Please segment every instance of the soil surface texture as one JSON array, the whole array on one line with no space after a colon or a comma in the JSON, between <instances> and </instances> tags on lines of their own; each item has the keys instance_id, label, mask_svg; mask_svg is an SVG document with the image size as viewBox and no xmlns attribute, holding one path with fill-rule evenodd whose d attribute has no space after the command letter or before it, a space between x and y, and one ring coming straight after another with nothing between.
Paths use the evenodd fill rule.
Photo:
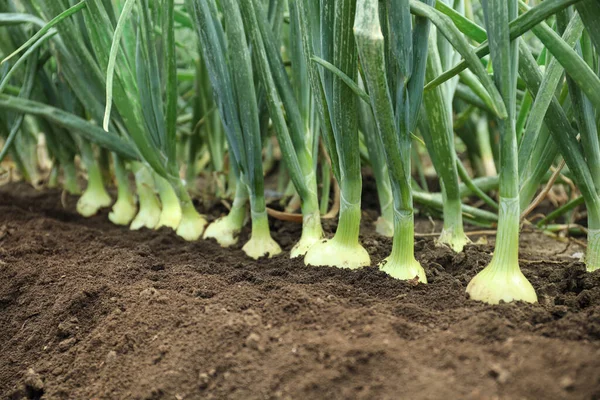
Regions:
<instances>
[{"instance_id":1,"label":"soil surface texture","mask_svg":"<svg viewBox=\"0 0 600 400\"><path fill-rule=\"evenodd\" d=\"M361 240L372 257L373 266L356 271L304 266L302 260L290 260L287 253L299 237L301 226L290 222L271 221L272 234L286 252L281 257L251 261L239 250L250 234L247 227L235 248L221 249L214 241L185 242L170 231L134 231L109 223L106 211L90 219L78 216L74 210L75 198L62 196L59 191L37 191L22 183L0 187L0 399L490 399L600 399L600 271L588 274L577 257L583 250L576 242L559 242L538 232L524 232L520 242L520 266L537 291L539 304L504 304L492 306L469 300L464 291L469 280L490 261L494 236L472 237L489 243L469 245L460 255L435 245L433 237L417 237L415 254L427 271L428 285L393 280L374 266L390 252L392 240L378 236L372 227L376 212L364 211ZM417 223L418 233L440 230L425 218ZM224 208L202 210L214 219ZM335 231L335 222L325 222L327 233Z\"/></svg>"}]
</instances>

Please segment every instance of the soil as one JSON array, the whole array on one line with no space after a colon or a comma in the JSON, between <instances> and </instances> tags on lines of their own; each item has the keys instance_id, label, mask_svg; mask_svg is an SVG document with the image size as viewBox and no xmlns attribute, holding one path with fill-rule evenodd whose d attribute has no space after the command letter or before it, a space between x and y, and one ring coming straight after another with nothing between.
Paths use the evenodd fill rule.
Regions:
<instances>
[{"instance_id":1,"label":"soil","mask_svg":"<svg viewBox=\"0 0 600 400\"><path fill-rule=\"evenodd\" d=\"M524 232L520 242L521 267L539 294L539 304L485 305L468 299L464 291L468 282L489 260L494 236L487 237L488 244L469 245L460 255L436 246L431 236L417 239L416 256L428 272L428 286L393 280L373 267L356 271L304 266L301 260L288 260L287 254L273 259L248 260L239 249L248 235L247 229L235 249L221 249L214 241L185 242L168 230L133 232L109 223L106 212L87 220L74 213L75 198L65 198L57 191L38 192L23 183L0 187L0 397L6 399L346 399L600 399L600 271L588 273L576 257L583 249L573 242L559 242L536 232ZM365 210L361 239L375 264L390 252L391 240L376 235L371 225L377 213ZM288 252L299 235L300 225L272 220L272 234ZM435 229L427 219L418 221L417 232L426 233ZM335 222L326 223L327 232L335 230ZM203 210L216 218L218 209Z\"/></svg>"}]
</instances>

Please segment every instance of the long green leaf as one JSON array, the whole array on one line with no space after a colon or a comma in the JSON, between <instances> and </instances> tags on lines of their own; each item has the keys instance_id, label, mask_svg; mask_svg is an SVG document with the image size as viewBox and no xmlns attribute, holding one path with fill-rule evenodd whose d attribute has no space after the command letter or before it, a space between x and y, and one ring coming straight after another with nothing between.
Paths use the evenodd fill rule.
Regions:
<instances>
[{"instance_id":1,"label":"long green leaf","mask_svg":"<svg viewBox=\"0 0 600 400\"><path fill-rule=\"evenodd\" d=\"M232 78L227 68L227 50L223 30L218 20L216 7L212 1L194 0L187 0L188 8L193 11L193 15L196 22L197 32L200 41L202 52L202 56L208 71L208 75L215 94L215 100L218 106L222 121L230 148L233 160L241 172L245 172L246 158L244 148L244 143L241 130L237 104L234 98Z\"/></svg>"},{"instance_id":2,"label":"long green leaf","mask_svg":"<svg viewBox=\"0 0 600 400\"><path fill-rule=\"evenodd\" d=\"M319 4L319 0L290 0L295 3L298 10L298 23L305 61L309 80L319 118L323 141L327 147L334 175L338 180L340 179L339 160L333 137L333 128L327 103L326 95L321 72L312 60L313 56L323 56L320 27L320 22L318 16ZM325 43L329 40L324 39Z\"/></svg>"},{"instance_id":3,"label":"long green leaf","mask_svg":"<svg viewBox=\"0 0 600 400\"><path fill-rule=\"evenodd\" d=\"M582 0L576 4L576 8L583 21L584 24L597 51L600 51L600 5L597 0Z\"/></svg>"},{"instance_id":4,"label":"long green leaf","mask_svg":"<svg viewBox=\"0 0 600 400\"><path fill-rule=\"evenodd\" d=\"M356 41L370 94L371 105L379 133L384 146L387 164L390 172L390 178L394 192L394 199L397 210L412 210L412 195L410 185L410 171L405 168L411 164L402 159L405 154L400 153L401 143L401 135L407 135L408 124L401 124L406 128L403 133L397 131L391 94L387 81L387 74L385 68L384 39L379 22L378 2L374 0L364 0L359 2L359 6L354 26ZM399 67L406 72L409 67L404 65ZM400 59L400 63L407 61Z\"/></svg>"},{"instance_id":5,"label":"long green leaf","mask_svg":"<svg viewBox=\"0 0 600 400\"><path fill-rule=\"evenodd\" d=\"M566 115L557 100L553 99L545 116L546 124L552 136L559 146L561 152L569 169L573 175L578 187L582 194L590 204L600 204L600 199L597 194L591 174L586 164L580 145L572 131L571 125ZM519 73L534 96L538 93L542 80L542 74L528 47L524 43L520 43L519 48Z\"/></svg>"},{"instance_id":6,"label":"long green leaf","mask_svg":"<svg viewBox=\"0 0 600 400\"><path fill-rule=\"evenodd\" d=\"M36 15L17 13L0 13L0 26L8 26L21 24L26 23L31 23L40 27L42 27L46 24L44 20L35 16Z\"/></svg>"},{"instance_id":7,"label":"long green leaf","mask_svg":"<svg viewBox=\"0 0 600 400\"><path fill-rule=\"evenodd\" d=\"M594 72L569 44L564 41L560 36L545 23L542 23L532 28L533 32L565 69L568 74L587 96L597 109L600 109L600 79Z\"/></svg>"},{"instance_id":8,"label":"long green leaf","mask_svg":"<svg viewBox=\"0 0 600 400\"><path fill-rule=\"evenodd\" d=\"M566 8L582 0L545 0L536 6L530 9L511 22L509 26L510 39L513 40L521 36L535 26L549 17ZM446 71L434 80L428 83L425 88L426 91L451 79L469 66L465 59L450 70ZM471 21L466 20L456 24L459 27L469 26L461 32L474 40L480 39L485 30L482 28L477 29L475 24ZM482 43L475 51L478 57L481 58L489 54L489 47L488 43ZM449 13L450 18L465 19L457 13L456 13Z\"/></svg>"},{"instance_id":9,"label":"long green leaf","mask_svg":"<svg viewBox=\"0 0 600 400\"><path fill-rule=\"evenodd\" d=\"M103 122L103 129L108 131L111 111L113 101L113 84L115 68L122 35L127 21L133 9L136 0L126 0L125 4L117 23L114 33L110 50L107 70L106 75L106 105Z\"/></svg>"},{"instance_id":10,"label":"long green leaf","mask_svg":"<svg viewBox=\"0 0 600 400\"><path fill-rule=\"evenodd\" d=\"M365 102L370 103L370 98L368 93L364 90L360 88L356 82L334 65L327 61L317 56L313 56L312 59L315 62L321 65L331 72L344 82L353 92Z\"/></svg>"},{"instance_id":11,"label":"long green leaf","mask_svg":"<svg viewBox=\"0 0 600 400\"><path fill-rule=\"evenodd\" d=\"M458 186L458 177L451 110L447 104L451 102L448 91L443 87L438 87L424 94L423 102L422 133L435 168L442 182L447 202L461 203ZM427 78L431 79L441 72L442 67L437 42L432 40L428 47L429 53L427 60ZM434 39L435 34L431 33Z\"/></svg>"},{"instance_id":12,"label":"long green leaf","mask_svg":"<svg viewBox=\"0 0 600 400\"><path fill-rule=\"evenodd\" d=\"M165 107L166 123L165 152L167 159L172 161L176 166L177 119L178 103L178 81L177 70L175 29L174 22L175 4L175 0L167 0L167 11L164 17L163 30L165 38L164 37L166 72L166 103Z\"/></svg>"},{"instance_id":13,"label":"long green leaf","mask_svg":"<svg viewBox=\"0 0 600 400\"><path fill-rule=\"evenodd\" d=\"M516 119L516 94L517 80L518 40L511 42L507 28L510 22L517 14L517 0L509 0L507 5L504 0L483 0L483 8L488 37L490 42L491 59L494 70L494 80L500 91L508 113L508 119L500 121L500 196L509 199L518 198L518 161L516 135L514 123Z\"/></svg>"},{"instance_id":14,"label":"long green leaf","mask_svg":"<svg viewBox=\"0 0 600 400\"><path fill-rule=\"evenodd\" d=\"M0 93L3 92L10 79L18 69L32 54L36 53L39 48L43 44L57 33L56 31L48 32L37 41L30 47L27 50L17 61L10 69L0 82Z\"/></svg>"},{"instance_id":15,"label":"long green leaf","mask_svg":"<svg viewBox=\"0 0 600 400\"><path fill-rule=\"evenodd\" d=\"M478 42L483 42L487 40L487 35L484 29L483 29L476 24L459 13L449 6L444 3L444 1L436 1L435 8L449 17L460 31L470 38Z\"/></svg>"},{"instance_id":16,"label":"long green leaf","mask_svg":"<svg viewBox=\"0 0 600 400\"><path fill-rule=\"evenodd\" d=\"M527 170L526 165L531 159L531 154L536 144L538 134L541 128L546 114L560 82L561 82L564 70L561 65L555 57L550 62L545 71L545 74L540 87L536 94L534 102L528 118L523 140L519 153L519 162L521 179L524 179L524 174ZM564 35L564 41L573 47L581 35L583 26L579 17L576 15L569 25Z\"/></svg>"},{"instance_id":17,"label":"long green leaf","mask_svg":"<svg viewBox=\"0 0 600 400\"><path fill-rule=\"evenodd\" d=\"M28 99L31 95L34 85L34 78L35 78L38 66L38 58L39 52L35 51L28 63L23 85L19 94L19 98ZM0 162L2 161L10 149L17 135L21 128L24 118L24 114L17 114L12 123L9 134L0 153Z\"/></svg>"},{"instance_id":18,"label":"long green leaf","mask_svg":"<svg viewBox=\"0 0 600 400\"><path fill-rule=\"evenodd\" d=\"M231 71L233 85L243 136L243 140L246 157L245 173L248 180L251 197L263 195L262 151L260 125L258 118L259 114L251 57L247 42L243 21L237 0L225 0L220 4L223 6L224 22L226 26L226 35L229 47L228 56L228 63L235 66Z\"/></svg>"},{"instance_id":19,"label":"long green leaf","mask_svg":"<svg viewBox=\"0 0 600 400\"><path fill-rule=\"evenodd\" d=\"M45 104L2 94L0 94L0 107L16 112L28 114L43 118L57 125L76 132L88 140L94 142L100 146L117 153L128 159L134 160L139 159L137 151L127 142L122 139L116 134L106 132L101 128L75 115Z\"/></svg>"},{"instance_id":20,"label":"long green leaf","mask_svg":"<svg viewBox=\"0 0 600 400\"><path fill-rule=\"evenodd\" d=\"M54 26L63 20L80 11L87 6L85 1L82 1L59 14L50 21L43 27L38 31L26 42L16 50L2 60L1 64L7 61L25 49L32 45L38 40L44 36Z\"/></svg>"},{"instance_id":21,"label":"long green leaf","mask_svg":"<svg viewBox=\"0 0 600 400\"><path fill-rule=\"evenodd\" d=\"M299 155L307 156L307 149L303 140L302 125L298 108L289 87L288 96L283 102L277 88L287 85L282 81L287 79L282 62L272 58L277 58L278 54L267 54L266 43L269 39L263 40L270 29L267 25L267 20L260 9L258 4L253 4L253 0L241 0L241 10L245 20L246 30L252 44L254 58L265 93L270 116L273 123L282 152L282 156L295 188L303 201L308 198L308 189L301 163L299 159ZM288 129L284 114L285 110L289 116L295 119ZM312 168L310 160L306 159L304 163L307 168ZM275 43L271 41L270 45L274 47ZM274 80L280 81L278 86ZM275 64L272 68L270 64Z\"/></svg>"},{"instance_id":22,"label":"long green leaf","mask_svg":"<svg viewBox=\"0 0 600 400\"><path fill-rule=\"evenodd\" d=\"M439 11L423 3L416 1L411 1L411 12L417 15L428 18L439 30L453 46L463 57L471 70L479 79L490 95L493 100L494 106L494 112L501 118L505 118L507 115L505 107L501 96L478 57L460 32L452 22L450 18L443 14Z\"/></svg>"}]
</instances>

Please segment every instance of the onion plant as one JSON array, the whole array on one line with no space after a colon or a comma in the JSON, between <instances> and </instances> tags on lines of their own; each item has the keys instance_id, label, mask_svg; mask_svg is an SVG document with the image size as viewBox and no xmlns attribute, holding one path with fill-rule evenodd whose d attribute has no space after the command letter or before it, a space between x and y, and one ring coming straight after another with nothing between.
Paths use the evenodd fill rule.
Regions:
<instances>
[{"instance_id":1,"label":"onion plant","mask_svg":"<svg viewBox=\"0 0 600 400\"><path fill-rule=\"evenodd\" d=\"M240 229L243 222L242 211L244 198L249 195L252 224L252 235L250 241L242 247L246 254L255 259L264 255L273 256L281 252L279 245L271 238L264 194L264 184L261 154L261 142L257 98L250 52L239 7L233 1L225 1L221 4L224 8L222 21L215 1L187 0L188 7L193 11L199 39L215 96L227 135L231 160L235 163L240 179L233 208L230 213L224 220L218 221L219 227L213 234L226 236L228 241Z\"/></svg>"},{"instance_id":2,"label":"onion plant","mask_svg":"<svg viewBox=\"0 0 600 400\"><path fill-rule=\"evenodd\" d=\"M107 74L106 110L104 114L104 128L108 131L111 107L113 99L127 129L130 139L136 146L141 157L152 169L156 175L157 186L162 202L162 211L157 227L166 226L176 229L178 235L187 240L197 240L202 234L207 222L196 210L184 183L179 176L179 166L176 153L177 76L174 25L174 1L168 0L153 4L152 10L147 0L141 0L137 9L138 25L136 32L128 32L136 42L135 53L126 47L122 49L124 57L117 58L121 46L121 36L126 29L124 25L133 11L133 1L126 2L115 27L111 24L110 15L115 11L108 9L102 1L91 1L83 14L90 20L86 25L93 45ZM157 41L165 55L164 59L158 58ZM166 15L151 12L163 6ZM111 44L110 52L105 50L107 42ZM157 37L156 30L162 31L162 35ZM162 66L166 74L159 74Z\"/></svg>"},{"instance_id":3,"label":"onion plant","mask_svg":"<svg viewBox=\"0 0 600 400\"><path fill-rule=\"evenodd\" d=\"M314 55L329 63L356 82L358 71L356 47L352 31L356 9L356 2L341 0L307 1L296 1L304 54L309 66L309 78L319 113L322 136L330 157L334 174L340 185L341 191L339 222L334 238L316 244L309 249L304 260L307 265L327 265L353 269L370 264L370 256L359 242L359 233L361 214L361 189L362 183L359 147L357 99L350 88L330 71L324 70L313 62Z\"/></svg>"},{"instance_id":4,"label":"onion plant","mask_svg":"<svg viewBox=\"0 0 600 400\"><path fill-rule=\"evenodd\" d=\"M452 110L449 106L452 92L448 81L443 86L439 86L425 93L420 129L431 156L432 161L440 179L444 201L443 220L444 224L442 232L438 240L442 244L447 245L455 251L460 252L469 241L463 230L461 203L458 187L459 183L452 122ZM436 30L432 30L430 43L428 49L426 75L426 80L432 80L442 72L442 66L438 44Z\"/></svg>"},{"instance_id":5,"label":"onion plant","mask_svg":"<svg viewBox=\"0 0 600 400\"><path fill-rule=\"evenodd\" d=\"M79 146L81 153L82 159L86 169L88 182L87 186L82 195L78 200L76 209L82 216L87 217L94 215L102 208L108 207L112 204L112 200L105 187L100 167L97 161L91 144L83 139L79 138Z\"/></svg>"},{"instance_id":6,"label":"onion plant","mask_svg":"<svg viewBox=\"0 0 600 400\"><path fill-rule=\"evenodd\" d=\"M392 254L379 265L381 269L397 279L412 279L416 277L420 282L427 283L425 272L414 256L414 214L412 200L410 173L411 118L415 118L421 97L414 91L422 91L428 42L429 24L427 20L417 21L414 35L411 34L411 19L408 1L393 3L384 15L384 20L389 16L395 16L397 24L389 24L391 32L388 41L392 49L386 56L395 58L386 61L384 36L380 26L379 2L374 0L362 0L358 2L354 31L369 92L371 104L379 133L384 146L394 198L394 236ZM396 85L389 85L388 75ZM395 109L391 94L395 92ZM386 70L386 62L390 67L391 71Z\"/></svg>"},{"instance_id":7,"label":"onion plant","mask_svg":"<svg viewBox=\"0 0 600 400\"><path fill-rule=\"evenodd\" d=\"M277 47L275 38L268 24L266 15L260 3L253 0L241 0L241 9L253 49L253 54L257 68L260 72L260 80L265 90L265 95L270 115L273 122L285 165L301 201L303 218L302 236L291 252L291 257L302 256L321 239L323 234L320 221L320 215L315 167L313 159L314 149L313 137L306 124L307 116L302 118L299 105L287 75ZM303 58L299 54L295 54L295 62L303 62ZM292 3L293 15L297 15L296 4ZM298 29L298 21L296 18L293 22L295 28ZM285 117L289 120L289 127Z\"/></svg>"},{"instance_id":8,"label":"onion plant","mask_svg":"<svg viewBox=\"0 0 600 400\"><path fill-rule=\"evenodd\" d=\"M118 194L117 199L113 206L109 216L110 221L117 225L129 225L135 217L137 213L136 199L133 192L130 187L129 178L124 160L118 155L114 153L113 158L115 176L117 183Z\"/></svg>"},{"instance_id":9,"label":"onion plant","mask_svg":"<svg viewBox=\"0 0 600 400\"><path fill-rule=\"evenodd\" d=\"M537 302L537 296L532 286L520 270L518 256L520 215L517 146L515 126L516 118L516 95L519 39L511 41L509 35L509 23L517 17L517 0L502 1L492 0L483 0L482 2L490 49L491 60L494 70L494 79L506 106L507 118L499 120L500 128L500 205L497 237L494 254L489 265L480 272L470 281L467 290L471 298L489 303L496 303L520 300L530 302Z\"/></svg>"}]
</instances>

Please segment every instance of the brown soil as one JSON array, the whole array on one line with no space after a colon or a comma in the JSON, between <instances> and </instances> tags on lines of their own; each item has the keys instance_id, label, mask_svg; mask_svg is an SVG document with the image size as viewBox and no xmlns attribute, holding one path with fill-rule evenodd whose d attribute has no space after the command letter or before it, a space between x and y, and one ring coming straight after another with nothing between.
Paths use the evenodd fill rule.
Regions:
<instances>
[{"instance_id":1,"label":"brown soil","mask_svg":"<svg viewBox=\"0 0 600 400\"><path fill-rule=\"evenodd\" d=\"M167 230L134 232L110 224L105 214L86 220L73 213L74 198L68 198L65 210L59 192L37 192L25 185L12 184L0 189L0 395L2 399L211 399L322 398L377 399L600 399L600 271L590 275L571 255L581 249L575 244L560 243L537 233L524 233L521 240L521 267L538 292L539 304L504 304L493 307L466 299L465 284L490 260L491 245L473 245L457 256L426 238L417 240L417 257L426 268L430 284L417 286L391 279L373 267L357 271L308 267L285 256L252 262L237 248L224 250L211 241L185 242ZM362 240L376 263L390 252L390 240L379 237L370 229L374 212L366 212ZM300 226L273 221L273 235L287 251L299 235ZM432 230L428 220L418 223L420 233Z\"/></svg>"}]
</instances>

